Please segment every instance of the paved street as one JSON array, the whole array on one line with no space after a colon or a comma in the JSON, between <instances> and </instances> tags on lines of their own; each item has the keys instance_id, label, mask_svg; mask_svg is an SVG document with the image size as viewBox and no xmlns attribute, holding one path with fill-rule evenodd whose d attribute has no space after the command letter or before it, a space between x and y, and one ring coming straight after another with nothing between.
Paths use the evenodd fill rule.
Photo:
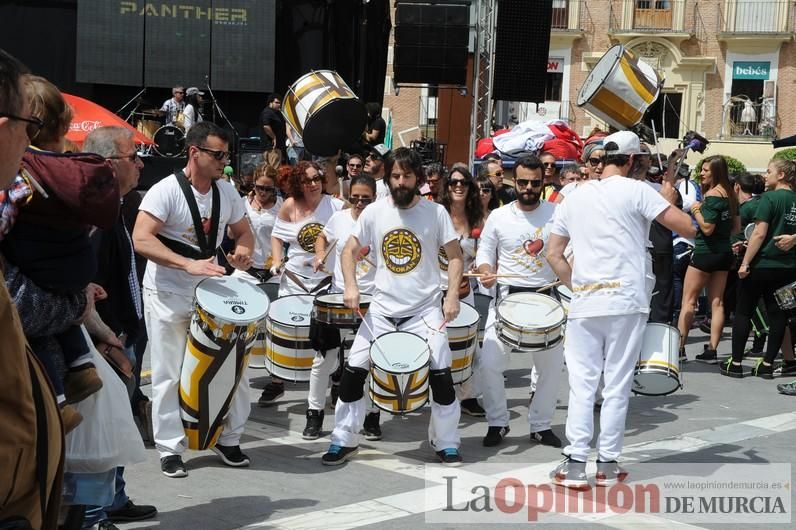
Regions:
<instances>
[{"instance_id":1,"label":"paved street","mask_svg":"<svg viewBox=\"0 0 796 530\"><path fill-rule=\"evenodd\" d=\"M336 468L321 466L320 457L329 445L328 433L333 423L333 412L327 407L323 438L310 443L301 439L306 405L306 385L292 385L277 405L267 408L256 407L259 390L268 380L263 371L252 371L252 412L241 447L253 459L251 468L237 469L225 467L212 452L188 452L185 457L190 477L172 480L160 474L157 453L148 448L148 462L127 469L128 493L136 502L157 505L160 512L157 520L119 525L123 528L206 529L255 528L415 528L426 525L424 494L424 464L437 462L425 438L430 409L406 418L382 416L384 440L362 443L360 453L353 461ZM785 380L768 381L750 377L738 381L720 376L717 367L691 362L686 365L685 388L667 397L632 397L628 419L623 462L693 463L710 462L735 463L794 463L795 399L776 393L776 384ZM538 470L539 476L551 470L560 460L560 450L528 443L527 403L530 379L527 355L515 353L507 377L512 430L500 448L484 448L480 442L487 429L483 419L461 416L462 453L466 463L487 462ZM566 525L549 525L553 528L592 526L623 528L688 526L641 514L634 520L605 514L571 517ZM563 373L553 430L563 439L567 397L566 377ZM702 350L705 334L694 329L688 348L690 358ZM729 327L718 351L720 355L729 353Z\"/></svg>"}]
</instances>

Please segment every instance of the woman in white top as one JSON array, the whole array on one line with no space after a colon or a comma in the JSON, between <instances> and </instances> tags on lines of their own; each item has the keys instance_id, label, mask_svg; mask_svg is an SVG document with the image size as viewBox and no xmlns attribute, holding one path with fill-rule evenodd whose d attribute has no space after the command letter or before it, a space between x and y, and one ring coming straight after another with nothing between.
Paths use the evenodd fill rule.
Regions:
<instances>
[{"instance_id":1,"label":"woman in white top","mask_svg":"<svg viewBox=\"0 0 796 530\"><path fill-rule=\"evenodd\" d=\"M315 242L333 213L343 208L343 202L322 193L325 182L324 176L317 165L311 162L301 161L294 167L289 180L289 195L280 209L272 232L271 241L272 262L271 273L275 275L282 272L279 290L279 297L296 294L314 294L330 284L331 278L327 272L313 270L313 260L315 256ZM284 393L284 385L282 381L273 377L271 382L266 386L259 401L262 406L271 403ZM284 246L287 242L288 246L287 260L284 260Z\"/></svg>"},{"instance_id":2,"label":"woman in white top","mask_svg":"<svg viewBox=\"0 0 796 530\"><path fill-rule=\"evenodd\" d=\"M194 124L204 121L200 111L202 98L201 98L202 92L199 92L196 88L192 87L186 91L186 103L183 112L183 124L186 134Z\"/></svg>"}]
</instances>

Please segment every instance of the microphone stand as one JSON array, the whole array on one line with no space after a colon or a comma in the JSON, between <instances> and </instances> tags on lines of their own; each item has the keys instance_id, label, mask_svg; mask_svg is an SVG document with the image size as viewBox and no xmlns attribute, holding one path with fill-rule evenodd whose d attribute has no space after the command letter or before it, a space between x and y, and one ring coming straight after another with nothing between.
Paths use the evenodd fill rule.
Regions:
<instances>
[{"instance_id":1,"label":"microphone stand","mask_svg":"<svg viewBox=\"0 0 796 530\"><path fill-rule=\"evenodd\" d=\"M114 113L121 117L122 111L146 92L147 88L146 87L142 89L127 102L119 109ZM128 122L130 118L140 105L140 103L137 103L134 109L130 114L127 119Z\"/></svg>"},{"instance_id":2,"label":"microphone stand","mask_svg":"<svg viewBox=\"0 0 796 530\"><path fill-rule=\"evenodd\" d=\"M240 137L239 133L218 104L209 82L209 76L205 76L207 90L212 102L213 118L213 122L215 122L215 115L216 111L233 132L233 146L236 157L239 150L239 145Z\"/></svg>"}]
</instances>

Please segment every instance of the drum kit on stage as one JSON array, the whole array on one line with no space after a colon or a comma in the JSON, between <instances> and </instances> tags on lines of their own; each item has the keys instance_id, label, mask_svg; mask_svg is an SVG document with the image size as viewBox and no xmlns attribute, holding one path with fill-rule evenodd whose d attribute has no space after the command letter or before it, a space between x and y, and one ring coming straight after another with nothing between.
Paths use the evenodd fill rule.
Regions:
<instances>
[{"instance_id":1,"label":"drum kit on stage","mask_svg":"<svg viewBox=\"0 0 796 530\"><path fill-rule=\"evenodd\" d=\"M180 157L185 149L185 131L182 125L182 115L178 113L174 124L163 124L161 113L158 109L146 109L140 111L136 110L131 113L131 118L137 130L147 137L152 139L154 143L151 147L152 153L147 153L169 158Z\"/></svg>"}]
</instances>

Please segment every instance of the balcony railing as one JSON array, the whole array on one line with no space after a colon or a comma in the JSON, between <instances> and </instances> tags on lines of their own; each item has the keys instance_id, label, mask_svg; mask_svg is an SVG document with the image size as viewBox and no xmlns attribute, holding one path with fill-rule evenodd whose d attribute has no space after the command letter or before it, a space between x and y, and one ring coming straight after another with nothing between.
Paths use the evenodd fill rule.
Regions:
<instances>
[{"instance_id":1,"label":"balcony railing","mask_svg":"<svg viewBox=\"0 0 796 530\"><path fill-rule=\"evenodd\" d=\"M683 32L688 31L684 27L687 0L611 0L610 5L610 19L609 26L611 31L615 33L628 32L645 32L654 33Z\"/></svg>"},{"instance_id":2,"label":"balcony railing","mask_svg":"<svg viewBox=\"0 0 796 530\"><path fill-rule=\"evenodd\" d=\"M763 98L761 103L755 103L745 95L734 96L725 104L722 137L774 137L776 132L776 113L775 100L771 98Z\"/></svg>"},{"instance_id":3,"label":"balcony railing","mask_svg":"<svg viewBox=\"0 0 796 530\"><path fill-rule=\"evenodd\" d=\"M719 26L725 33L752 34L768 34L789 33L794 31L794 9L790 7L791 1L787 0L738 0L721 6Z\"/></svg>"},{"instance_id":4,"label":"balcony railing","mask_svg":"<svg viewBox=\"0 0 796 530\"><path fill-rule=\"evenodd\" d=\"M552 19L551 29L554 31L575 31L582 30L584 26L583 22L586 11L586 7L585 0L553 0Z\"/></svg>"}]
</instances>

